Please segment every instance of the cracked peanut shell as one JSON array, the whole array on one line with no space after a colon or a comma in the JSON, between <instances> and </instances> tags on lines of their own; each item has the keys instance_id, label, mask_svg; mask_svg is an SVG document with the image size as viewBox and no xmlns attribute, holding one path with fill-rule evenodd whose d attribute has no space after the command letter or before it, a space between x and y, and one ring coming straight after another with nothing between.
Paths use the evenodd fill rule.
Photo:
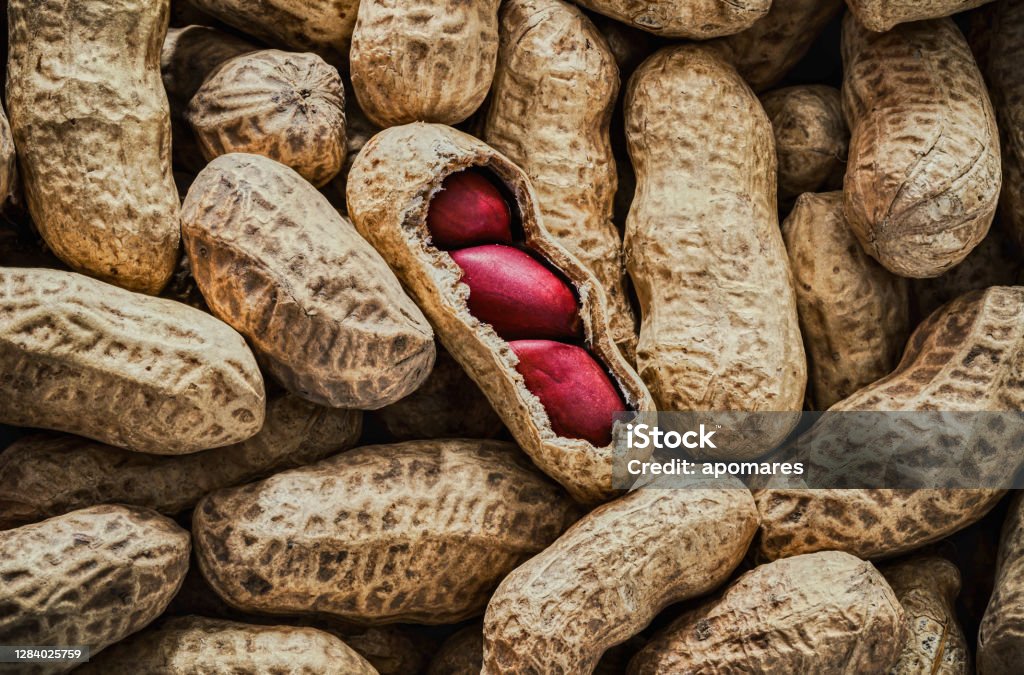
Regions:
<instances>
[{"instance_id":1,"label":"cracked peanut shell","mask_svg":"<svg viewBox=\"0 0 1024 675\"><path fill-rule=\"evenodd\" d=\"M239 442L257 434L264 421L265 397L263 380L253 355L240 335L216 318L181 303L127 291L81 275L57 270L0 268L0 423L68 432L134 451L169 455L186 454Z\"/></svg>"},{"instance_id":2,"label":"cracked peanut shell","mask_svg":"<svg viewBox=\"0 0 1024 675\"><path fill-rule=\"evenodd\" d=\"M74 269L127 289L156 294L167 284L176 264L179 245L179 202L172 175L169 106L160 78L159 53L168 25L169 0L105 0L94 2L71 0L13 0L8 3L10 44L6 98L29 210L40 233L55 254Z\"/></svg>"},{"instance_id":3,"label":"cracked peanut shell","mask_svg":"<svg viewBox=\"0 0 1024 675\"><path fill-rule=\"evenodd\" d=\"M504 578L488 604L484 620L484 665L481 675L558 673L587 675L593 671L605 651L639 633L666 605L706 593L721 585L741 561L758 527L758 518L750 493L737 481L701 481L696 477L692 483L640 489L592 511L544 550Z\"/></svg>"},{"instance_id":4,"label":"cracked peanut shell","mask_svg":"<svg viewBox=\"0 0 1024 675\"><path fill-rule=\"evenodd\" d=\"M870 33L848 14L843 23L842 47L844 71L843 110L852 133L844 188L846 216L866 251L893 273L914 278L935 277L963 260L987 234L996 209L1001 186L1000 147L994 113L985 84L963 35L950 18L907 24L883 34Z\"/></svg>"},{"instance_id":5,"label":"cracked peanut shell","mask_svg":"<svg viewBox=\"0 0 1024 675\"><path fill-rule=\"evenodd\" d=\"M519 444L540 469L566 487L577 500L593 503L613 497L613 445L597 448L584 440L557 437L538 398L527 390L522 376L516 371L517 359L508 344L488 325L472 316L467 307L469 287L459 281L463 275L448 253L433 247L425 219L430 202L447 176L470 167L486 169L504 188L513 213L524 233L526 247L564 274L579 298L586 348L605 367L631 410L650 411L655 407L646 388L615 346L609 328L607 304L601 286L589 271L556 242L543 226L536 195L525 173L497 151L471 136L441 125L414 124L385 130L367 142L352 168L347 189L348 210L357 228L379 250L432 323L446 349L478 385Z\"/></svg>"},{"instance_id":6,"label":"cracked peanut shell","mask_svg":"<svg viewBox=\"0 0 1024 675\"><path fill-rule=\"evenodd\" d=\"M216 158L195 179L183 204L183 236L195 279L213 313L247 337L265 369L292 392L320 405L368 410L383 407L414 391L428 376L436 354L431 327L380 256L329 203L326 198L290 168L262 156L235 153Z\"/></svg>"},{"instance_id":7,"label":"cracked peanut shell","mask_svg":"<svg viewBox=\"0 0 1024 675\"><path fill-rule=\"evenodd\" d=\"M150 623L162 612L179 588L189 563L190 535L172 521L149 510L118 506L96 506L16 529L0 531L0 607L0 641L7 645L88 646L92 656ZM50 665L0 664L0 673L65 673L76 664L62 662Z\"/></svg>"},{"instance_id":8,"label":"cracked peanut shell","mask_svg":"<svg viewBox=\"0 0 1024 675\"><path fill-rule=\"evenodd\" d=\"M604 289L609 305L609 325L614 340L630 363L635 359L636 324L626 290L621 235L611 219L617 183L616 163L612 153L609 127L619 88L619 71L607 42L588 18L573 6L559 0L516 0L504 3L500 15L500 44L498 62L483 139L527 172L536 193L545 227L565 248L593 272Z\"/></svg>"},{"instance_id":9,"label":"cracked peanut shell","mask_svg":"<svg viewBox=\"0 0 1024 675\"><path fill-rule=\"evenodd\" d=\"M525 560L544 549L578 516L577 507L558 486L540 475L512 443L492 441L449 440L413 442L355 449L311 466L285 472L261 482L208 494L195 509L193 528L198 560L204 576L217 593L239 610L273 614L321 613L364 625L404 622L435 624L455 623L480 613L500 579Z\"/></svg>"},{"instance_id":10,"label":"cracked peanut shell","mask_svg":"<svg viewBox=\"0 0 1024 675\"><path fill-rule=\"evenodd\" d=\"M257 434L237 444L189 455L168 457L136 453L75 436L37 433L17 440L0 455L0 528L32 522L96 504L119 503L149 508L171 516L194 506L202 496L213 491L258 479L270 474L314 462L353 446L360 435L362 414L358 411L323 408L288 393L268 402L264 424Z\"/></svg>"}]
</instances>

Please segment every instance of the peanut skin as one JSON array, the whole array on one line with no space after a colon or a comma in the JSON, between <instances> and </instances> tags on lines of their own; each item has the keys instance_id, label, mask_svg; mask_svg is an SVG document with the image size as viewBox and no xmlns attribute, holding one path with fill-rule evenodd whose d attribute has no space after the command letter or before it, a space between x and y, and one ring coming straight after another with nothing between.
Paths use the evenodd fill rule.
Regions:
<instances>
[{"instance_id":1,"label":"peanut skin","mask_svg":"<svg viewBox=\"0 0 1024 675\"><path fill-rule=\"evenodd\" d=\"M495 243L512 244L509 206L497 188L483 176L472 171L464 171L448 176L442 184L442 190L432 198L427 217L427 225L434 245L442 249L449 249Z\"/></svg>"}]
</instances>

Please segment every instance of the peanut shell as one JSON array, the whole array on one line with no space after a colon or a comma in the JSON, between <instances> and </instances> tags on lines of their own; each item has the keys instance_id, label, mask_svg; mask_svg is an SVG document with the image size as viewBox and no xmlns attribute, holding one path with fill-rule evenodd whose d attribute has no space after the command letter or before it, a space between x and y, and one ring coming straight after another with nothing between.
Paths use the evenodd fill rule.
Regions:
<instances>
[{"instance_id":1,"label":"peanut shell","mask_svg":"<svg viewBox=\"0 0 1024 675\"><path fill-rule=\"evenodd\" d=\"M580 300L586 347L607 370L631 410L650 411L655 406L641 380L622 357L610 336L606 297L596 279L549 235L543 226L535 193L525 173L501 154L471 136L441 125L414 124L382 131L363 148L350 173L347 194L348 210L358 230L379 250L432 323L446 349L479 386L521 447L543 471L566 487L576 500L592 502L608 499L617 492L612 487L612 445L597 449L586 441L556 437L540 400L526 389L522 376L516 370L517 360L509 346L489 325L479 322L467 309L468 287L460 283L461 273L449 254L433 247L425 222L430 201L448 175L470 167L486 169L505 187L513 213L524 233L526 246L569 279Z\"/></svg>"},{"instance_id":2,"label":"peanut shell","mask_svg":"<svg viewBox=\"0 0 1024 675\"><path fill-rule=\"evenodd\" d=\"M221 321L180 303L130 292L78 274L54 270L0 268L0 423L70 432L133 451L169 455L186 454L242 441L256 434L264 422L265 400L263 381L255 360L241 336Z\"/></svg>"},{"instance_id":3,"label":"peanut shell","mask_svg":"<svg viewBox=\"0 0 1024 675\"><path fill-rule=\"evenodd\" d=\"M746 29L767 14L773 0L575 0L577 4L631 26L662 36L678 38L705 39L737 33Z\"/></svg>"},{"instance_id":4,"label":"peanut shell","mask_svg":"<svg viewBox=\"0 0 1024 675\"><path fill-rule=\"evenodd\" d=\"M1008 674L1016 672L1024 659L1024 568L1024 500L1019 492L1012 500L1001 531L996 568L995 586L980 626L977 647L977 670L981 675Z\"/></svg>"},{"instance_id":5,"label":"peanut shell","mask_svg":"<svg viewBox=\"0 0 1024 675\"><path fill-rule=\"evenodd\" d=\"M993 0L846 0L852 15L869 30L877 32L885 32L900 24L944 17L984 5Z\"/></svg>"},{"instance_id":6,"label":"peanut shell","mask_svg":"<svg viewBox=\"0 0 1024 675\"><path fill-rule=\"evenodd\" d=\"M254 155L232 154L216 158L196 178L183 205L183 235L195 278L211 310L246 336L266 369L290 391L321 405L369 410L387 405L414 391L429 374L435 355L432 331L420 311L406 295L385 262L328 201L294 171L270 159Z\"/></svg>"}]
</instances>

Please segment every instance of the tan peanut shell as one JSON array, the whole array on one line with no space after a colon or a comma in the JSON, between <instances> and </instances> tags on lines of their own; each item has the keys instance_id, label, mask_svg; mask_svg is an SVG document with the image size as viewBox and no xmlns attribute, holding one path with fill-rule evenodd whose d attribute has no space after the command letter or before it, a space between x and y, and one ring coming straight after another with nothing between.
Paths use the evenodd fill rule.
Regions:
<instances>
[{"instance_id":1,"label":"tan peanut shell","mask_svg":"<svg viewBox=\"0 0 1024 675\"><path fill-rule=\"evenodd\" d=\"M173 114L183 114L189 103L206 79L222 65L237 56L256 51L256 46L242 39L211 27L196 25L191 25L182 28L170 27L161 49L161 76Z\"/></svg>"},{"instance_id":2,"label":"tan peanut shell","mask_svg":"<svg viewBox=\"0 0 1024 675\"><path fill-rule=\"evenodd\" d=\"M356 18L359 0L258 0L189 0L196 8L237 29L271 45L280 45L295 51L317 53L333 64L340 64L346 60Z\"/></svg>"},{"instance_id":3,"label":"tan peanut shell","mask_svg":"<svg viewBox=\"0 0 1024 675\"><path fill-rule=\"evenodd\" d=\"M6 645L49 647L87 646L93 656L108 646L145 627L162 612L179 587L189 564L189 534L174 522L151 511L120 506L96 506L12 530L0 531L0 596L0 640ZM0 673L66 673L74 664L63 661L48 666L0 663Z\"/></svg>"},{"instance_id":4,"label":"tan peanut shell","mask_svg":"<svg viewBox=\"0 0 1024 675\"><path fill-rule=\"evenodd\" d=\"M617 99L620 74L606 40L578 9L560 0L513 0L504 4L500 16L501 45L483 140L525 170L536 192L544 225L556 240L593 272L603 288L609 304L609 324L613 339L630 362L634 359L637 336L635 321L626 290L621 236L611 219L617 181L616 164L612 154L609 130L613 107Z\"/></svg>"},{"instance_id":5,"label":"tan peanut shell","mask_svg":"<svg viewBox=\"0 0 1024 675\"><path fill-rule=\"evenodd\" d=\"M387 405L414 391L428 375L435 359L432 329L380 256L316 190L294 171L270 159L248 154L228 154L215 159L196 178L183 205L183 236L195 279L212 311L247 337L265 368L290 391L321 405L369 410Z\"/></svg>"},{"instance_id":6,"label":"tan peanut shell","mask_svg":"<svg viewBox=\"0 0 1024 675\"><path fill-rule=\"evenodd\" d=\"M851 15L868 29L875 32L885 32L900 24L944 17L978 7L993 0L847 0Z\"/></svg>"},{"instance_id":7,"label":"tan peanut shell","mask_svg":"<svg viewBox=\"0 0 1024 675\"><path fill-rule=\"evenodd\" d=\"M606 650L640 632L666 605L706 593L722 584L742 559L759 523L750 493L736 481L707 482L640 489L592 511L546 549L508 575L491 597L484 620L484 675L507 673L534 675L543 673L590 674Z\"/></svg>"},{"instance_id":8,"label":"tan peanut shell","mask_svg":"<svg viewBox=\"0 0 1024 675\"><path fill-rule=\"evenodd\" d=\"M361 108L370 120L382 128L420 121L454 124L467 119L484 101L494 75L498 43L498 0L360 0L350 55L352 83Z\"/></svg>"},{"instance_id":9,"label":"tan peanut shell","mask_svg":"<svg viewBox=\"0 0 1024 675\"><path fill-rule=\"evenodd\" d=\"M655 50L660 42L655 36L600 14L590 14L588 17L604 38L617 64L621 81L625 81L640 64Z\"/></svg>"},{"instance_id":10,"label":"tan peanut shell","mask_svg":"<svg viewBox=\"0 0 1024 675\"><path fill-rule=\"evenodd\" d=\"M844 172L848 149L849 135L842 113L840 92L833 87L822 85L802 85L770 91L760 99L772 125L778 162L778 190L780 201L788 202L806 192L814 192L826 186L833 177Z\"/></svg>"},{"instance_id":11,"label":"tan peanut shell","mask_svg":"<svg viewBox=\"0 0 1024 675\"><path fill-rule=\"evenodd\" d=\"M761 92L775 85L804 57L814 41L831 19L842 10L843 0L773 0L767 14L745 30L715 41L715 47L720 48L755 92Z\"/></svg>"},{"instance_id":12,"label":"tan peanut shell","mask_svg":"<svg viewBox=\"0 0 1024 675\"><path fill-rule=\"evenodd\" d=\"M172 516L195 505L204 494L260 478L272 473L314 462L353 446L359 436L362 416L359 411L326 409L291 395L281 395L268 404L264 425L254 437L230 446L183 456L170 457L135 453L74 436L39 434L19 438L0 455L0 529L38 520L101 503L118 503L146 507Z\"/></svg>"},{"instance_id":13,"label":"tan peanut shell","mask_svg":"<svg viewBox=\"0 0 1024 675\"><path fill-rule=\"evenodd\" d=\"M188 105L186 116L206 160L234 152L257 154L273 159L290 167L315 186L323 186L341 170L346 150L346 131L344 89L338 72L315 54L299 54L274 50L265 50L238 56L222 64L200 87Z\"/></svg>"},{"instance_id":14,"label":"tan peanut shell","mask_svg":"<svg viewBox=\"0 0 1024 675\"><path fill-rule=\"evenodd\" d=\"M970 655L963 631L958 623L956 611L956 599L961 587L960 572L952 562L935 556L922 556L884 566L881 570L904 610L908 627L908 639L896 665L889 672L893 675L915 675L922 673L937 675L967 675L972 672Z\"/></svg>"},{"instance_id":15,"label":"tan peanut shell","mask_svg":"<svg viewBox=\"0 0 1024 675\"><path fill-rule=\"evenodd\" d=\"M265 402L263 380L251 352L240 335L219 320L180 303L130 292L81 275L54 270L0 268L0 423L70 432L133 451L157 454L186 454L242 441L256 434L264 422Z\"/></svg>"},{"instance_id":16,"label":"tan peanut shell","mask_svg":"<svg viewBox=\"0 0 1024 675\"><path fill-rule=\"evenodd\" d=\"M1003 190L1000 210L1008 230L1019 245L1024 245L1024 174L1021 163L1024 159L1024 78L1020 66L1024 53L1024 5L1018 2L998 2L986 8L991 20L976 44L988 50L983 68L988 77L989 86L1000 129L1003 155Z\"/></svg>"},{"instance_id":17,"label":"tan peanut shell","mask_svg":"<svg viewBox=\"0 0 1024 675\"><path fill-rule=\"evenodd\" d=\"M277 675L377 675L377 671L366 660L340 639L326 632L308 627L254 625L196 616L173 618L157 628L146 630L114 646L76 672L85 675L192 675L200 673L273 673Z\"/></svg>"},{"instance_id":18,"label":"tan peanut shell","mask_svg":"<svg viewBox=\"0 0 1024 675\"><path fill-rule=\"evenodd\" d=\"M17 159L13 136L8 118L2 107L0 107L0 207L13 197L16 191L20 191L20 183L17 168Z\"/></svg>"},{"instance_id":19,"label":"tan peanut shell","mask_svg":"<svg viewBox=\"0 0 1024 675\"><path fill-rule=\"evenodd\" d=\"M282 473L262 482L218 492L204 498L195 511L193 529L200 568L215 591L237 609L272 614L320 613L367 625L408 621L433 624L453 623L480 613L497 582L521 562L545 548L577 517L577 508L562 490L539 474L510 442L454 440L413 442L386 446L369 446L341 454L311 466Z\"/></svg>"},{"instance_id":20,"label":"tan peanut shell","mask_svg":"<svg viewBox=\"0 0 1024 675\"><path fill-rule=\"evenodd\" d=\"M731 66L710 49L693 46L665 48L648 59L632 77L625 102L627 141L637 177L637 191L628 216L625 244L627 266L640 300L642 318L637 355L638 371L662 411L798 411L802 407L807 375L789 263L777 223L774 143L770 124L756 97ZM761 451L785 437L791 426L770 431Z\"/></svg>"},{"instance_id":21,"label":"tan peanut shell","mask_svg":"<svg viewBox=\"0 0 1024 675\"><path fill-rule=\"evenodd\" d=\"M616 494L612 487L612 445L597 449L585 440L557 437L538 398L528 391L515 368L517 360L509 345L488 326L471 315L467 308L468 286L460 283L461 271L449 254L432 247L425 221L429 202L447 176L473 166L488 170L507 190L510 205L523 230L527 247L560 271L572 283L580 300L586 347L608 371L631 410L649 411L655 407L644 385L620 353L610 336L606 299L595 277L549 236L542 223L537 197L525 173L502 155L475 138L441 125L414 124L382 131L365 146L353 166L347 188L347 208L358 230L379 250L431 322L445 348L479 386L521 447L543 471L567 488L579 501L596 502Z\"/></svg>"},{"instance_id":22,"label":"tan peanut shell","mask_svg":"<svg viewBox=\"0 0 1024 675\"><path fill-rule=\"evenodd\" d=\"M1009 674L1017 672L1024 659L1024 507L1024 500L1019 493L1012 500L1002 528L997 559L994 591L988 603L979 631L977 650L978 673L984 675Z\"/></svg>"},{"instance_id":23,"label":"tan peanut shell","mask_svg":"<svg viewBox=\"0 0 1024 675\"><path fill-rule=\"evenodd\" d=\"M707 674L740 672L841 674L886 673L896 663L906 636L905 615L892 589L873 565L841 552L831 551L794 557L759 566L743 575L719 597L682 616L648 644L630 663L629 675L653 675L657 673Z\"/></svg>"},{"instance_id":24,"label":"tan peanut shell","mask_svg":"<svg viewBox=\"0 0 1024 675\"><path fill-rule=\"evenodd\" d=\"M782 229L793 273L802 333L807 352L810 375L808 396L814 410L823 410L890 373L898 363L909 334L909 294L906 280L890 273L864 252L844 219L842 192L806 193L798 198Z\"/></svg>"},{"instance_id":25,"label":"tan peanut shell","mask_svg":"<svg viewBox=\"0 0 1024 675\"><path fill-rule=\"evenodd\" d=\"M1024 287L996 287L964 295L931 315L912 335L900 363L894 372L833 406L830 411L1015 411L1024 408L1024 394L1018 374L1024 365ZM1004 493L998 489L844 489L812 490L780 488L762 491L756 496L762 517L761 551L768 559L827 549L845 550L865 559L896 555L935 541L980 519ZM1006 455L990 448L1006 448L1007 429L978 429L994 436L976 438L970 447L948 447L928 442L927 430L905 424L906 433L925 439L913 447L917 466L938 466L949 463L950 452L958 452L957 468L965 475L978 475L978 485L997 480L1015 467L1006 467ZM806 464L809 474L816 465L844 464L842 415L829 421L824 418L809 433L820 433L816 453ZM855 483L857 466L847 466L844 473ZM901 448L900 440L889 437L885 443ZM837 434L840 442L829 444L827 434Z\"/></svg>"},{"instance_id":26,"label":"tan peanut shell","mask_svg":"<svg viewBox=\"0 0 1024 675\"><path fill-rule=\"evenodd\" d=\"M430 375L418 389L407 396L375 412L373 416L390 436L398 441L438 438L488 438L496 436L503 427L501 420L479 388L444 348L438 347L437 357Z\"/></svg>"},{"instance_id":27,"label":"tan peanut shell","mask_svg":"<svg viewBox=\"0 0 1024 675\"><path fill-rule=\"evenodd\" d=\"M13 0L8 3L10 46L7 73L6 99L30 213L42 236L56 255L73 268L125 288L155 294L167 283L176 263L179 244L179 203L173 181L170 154L170 121L167 97L161 84L158 58L168 23L169 0L127 0L83 3L76 0Z\"/></svg>"},{"instance_id":28,"label":"tan peanut shell","mask_svg":"<svg viewBox=\"0 0 1024 675\"><path fill-rule=\"evenodd\" d=\"M737 33L748 28L767 14L773 0L575 0L577 4L631 26L665 37L705 39Z\"/></svg>"},{"instance_id":29,"label":"tan peanut shell","mask_svg":"<svg viewBox=\"0 0 1024 675\"><path fill-rule=\"evenodd\" d=\"M407 627L393 625L364 627L349 626L337 631L332 631L370 663L382 675L406 675L410 673L422 673L427 664L430 652Z\"/></svg>"},{"instance_id":30,"label":"tan peanut shell","mask_svg":"<svg viewBox=\"0 0 1024 675\"><path fill-rule=\"evenodd\" d=\"M936 276L963 260L987 233L997 206L1001 180L999 142L995 118L984 82L964 37L950 18L907 24L883 34L870 33L848 15L843 24L842 46L844 70L843 97L844 112L852 133L844 187L846 216L865 249L893 273L916 278Z\"/></svg>"}]
</instances>

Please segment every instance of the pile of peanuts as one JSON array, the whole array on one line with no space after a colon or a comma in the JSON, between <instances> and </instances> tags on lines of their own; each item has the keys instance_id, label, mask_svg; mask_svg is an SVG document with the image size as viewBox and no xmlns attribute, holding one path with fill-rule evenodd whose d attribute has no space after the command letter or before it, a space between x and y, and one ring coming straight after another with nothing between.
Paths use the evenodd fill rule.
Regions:
<instances>
[{"instance_id":1,"label":"pile of peanuts","mask_svg":"<svg viewBox=\"0 0 1024 675\"><path fill-rule=\"evenodd\" d=\"M801 411L1017 413L1024 402L1024 69L1024 0L259 0L3 0L4 91L0 138L0 673L515 675L731 673L1015 673L1024 671L1024 501L1002 487L1024 459L993 462L994 427L955 440L911 428L922 462L960 462L982 487L967 489L819 489L771 480L751 490L735 477L687 476L620 486L622 412L786 413L728 460L757 459L786 440Z\"/></svg>"}]
</instances>

